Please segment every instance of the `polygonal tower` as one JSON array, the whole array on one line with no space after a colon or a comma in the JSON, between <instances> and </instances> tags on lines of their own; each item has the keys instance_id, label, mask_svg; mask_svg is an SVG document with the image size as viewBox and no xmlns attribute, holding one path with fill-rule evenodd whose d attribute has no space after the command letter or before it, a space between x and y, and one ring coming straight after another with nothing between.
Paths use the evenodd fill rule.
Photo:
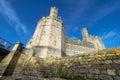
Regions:
<instances>
[{"instance_id":1,"label":"polygonal tower","mask_svg":"<svg viewBox=\"0 0 120 80\"><path fill-rule=\"evenodd\" d=\"M51 7L50 15L46 17L43 17L38 23L35 31L33 36L29 41L26 47L27 48L31 48L35 47L34 48L36 47L37 49L38 50L34 52L35 56L43 58L47 58L45 57L50 56L62 57L60 56L64 55L65 51L64 42L65 41L64 38L65 32L64 25L61 19L59 19L57 15L58 15L58 9L55 7Z\"/></svg>"},{"instance_id":2,"label":"polygonal tower","mask_svg":"<svg viewBox=\"0 0 120 80\"><path fill-rule=\"evenodd\" d=\"M88 37L88 32L86 28L82 28L81 30L82 36L82 40L84 41L88 41L89 35Z\"/></svg>"}]
</instances>

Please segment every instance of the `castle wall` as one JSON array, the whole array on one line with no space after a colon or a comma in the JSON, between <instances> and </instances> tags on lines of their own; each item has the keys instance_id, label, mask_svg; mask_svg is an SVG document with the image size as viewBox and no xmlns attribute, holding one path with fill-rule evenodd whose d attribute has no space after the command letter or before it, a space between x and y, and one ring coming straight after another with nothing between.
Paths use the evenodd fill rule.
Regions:
<instances>
[{"instance_id":1,"label":"castle wall","mask_svg":"<svg viewBox=\"0 0 120 80\"><path fill-rule=\"evenodd\" d=\"M93 51L95 51L94 46L92 43L82 41L74 39L68 38L65 39L65 44L66 52L65 52L67 56L71 56L81 54L88 54Z\"/></svg>"},{"instance_id":2,"label":"castle wall","mask_svg":"<svg viewBox=\"0 0 120 80\"><path fill-rule=\"evenodd\" d=\"M119 54L120 49L111 49L109 50L101 51L95 54L92 54L78 57L78 56L67 58L63 60L63 63L65 63L66 69L63 65L62 67L65 69L63 69L64 73L66 70L66 72L75 76L80 76L86 78L88 80L120 80L120 60L119 56L120 58L120 52ZM75 63L73 64L72 65L72 60Z\"/></svg>"},{"instance_id":3,"label":"castle wall","mask_svg":"<svg viewBox=\"0 0 120 80\"><path fill-rule=\"evenodd\" d=\"M76 45L85 47L94 48L94 44L90 42L82 41L75 39L70 38L66 38L65 41L66 43Z\"/></svg>"},{"instance_id":4,"label":"castle wall","mask_svg":"<svg viewBox=\"0 0 120 80\"><path fill-rule=\"evenodd\" d=\"M120 48L117 49L102 50L98 52L92 54L86 55L81 55L69 57L57 59L53 58L49 58L45 60L46 61L41 60L37 61L40 62L38 64L36 60L36 62L31 64L32 68L33 69L29 69L29 67L30 65L27 66L25 70L27 71L22 70L24 71L24 75L26 75L28 76L32 74L33 76L35 73L35 76L43 76L45 75L54 77L53 76L57 77L56 76L56 75L60 77L61 76L64 78L68 77L67 78L75 80L79 79L86 80L120 80ZM36 73L39 74L41 75L36 75ZM62 73L64 75L61 75ZM29 64L31 63L30 61ZM37 65L39 64L39 66ZM44 73L46 74L43 74Z\"/></svg>"},{"instance_id":5,"label":"castle wall","mask_svg":"<svg viewBox=\"0 0 120 80\"><path fill-rule=\"evenodd\" d=\"M95 49L93 48L86 47L78 45L77 45L66 43L66 55L68 56L72 56L76 55L80 54L78 55L84 54L88 54L93 51L95 51Z\"/></svg>"}]
</instances>

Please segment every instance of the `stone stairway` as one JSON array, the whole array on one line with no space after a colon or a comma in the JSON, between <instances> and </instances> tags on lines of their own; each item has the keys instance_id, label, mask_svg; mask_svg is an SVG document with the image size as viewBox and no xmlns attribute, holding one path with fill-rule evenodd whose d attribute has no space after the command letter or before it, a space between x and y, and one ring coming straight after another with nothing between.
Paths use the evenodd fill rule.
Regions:
<instances>
[{"instance_id":1,"label":"stone stairway","mask_svg":"<svg viewBox=\"0 0 120 80\"><path fill-rule=\"evenodd\" d=\"M8 65L3 62L5 58L7 55L0 55L0 75L1 77L4 72L6 68L6 66Z\"/></svg>"},{"instance_id":2,"label":"stone stairway","mask_svg":"<svg viewBox=\"0 0 120 80\"><path fill-rule=\"evenodd\" d=\"M6 56L7 55L0 55L0 64L2 61Z\"/></svg>"},{"instance_id":3,"label":"stone stairway","mask_svg":"<svg viewBox=\"0 0 120 80\"><path fill-rule=\"evenodd\" d=\"M22 65L18 65L18 62L21 56L21 53L19 52L13 51L9 53L0 63L0 76L11 76L15 73L15 74L18 74L23 66ZM0 57L1 60L3 58L1 57ZM16 71L16 73L14 72ZM17 68L18 69L16 69L16 68Z\"/></svg>"},{"instance_id":4,"label":"stone stairway","mask_svg":"<svg viewBox=\"0 0 120 80\"><path fill-rule=\"evenodd\" d=\"M4 72L6 66L4 65L0 65L0 75L1 77Z\"/></svg>"}]
</instances>

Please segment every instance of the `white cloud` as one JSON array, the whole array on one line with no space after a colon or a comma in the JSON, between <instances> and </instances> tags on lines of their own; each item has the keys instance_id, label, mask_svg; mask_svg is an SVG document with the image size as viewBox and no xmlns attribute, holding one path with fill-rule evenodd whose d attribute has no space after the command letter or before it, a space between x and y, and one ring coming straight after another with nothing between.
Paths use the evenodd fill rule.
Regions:
<instances>
[{"instance_id":1,"label":"white cloud","mask_svg":"<svg viewBox=\"0 0 120 80\"><path fill-rule=\"evenodd\" d=\"M109 32L105 32L102 37L101 35L101 37L103 40L103 41L107 48L116 47L120 46L120 44L119 46L120 42L119 38L120 40L119 32L115 30L113 30Z\"/></svg>"},{"instance_id":2,"label":"white cloud","mask_svg":"<svg viewBox=\"0 0 120 80\"><path fill-rule=\"evenodd\" d=\"M12 27L16 29L15 30L18 32L22 32L21 31L26 34L27 32L26 26L21 22L15 11L7 0L0 0L0 13L6 18L8 18L6 20L11 24L15 26L16 27Z\"/></svg>"},{"instance_id":3,"label":"white cloud","mask_svg":"<svg viewBox=\"0 0 120 80\"><path fill-rule=\"evenodd\" d=\"M104 40L115 37L116 35L117 37L117 33L114 29L113 31L107 32L104 33L102 37L103 41Z\"/></svg>"}]
</instances>

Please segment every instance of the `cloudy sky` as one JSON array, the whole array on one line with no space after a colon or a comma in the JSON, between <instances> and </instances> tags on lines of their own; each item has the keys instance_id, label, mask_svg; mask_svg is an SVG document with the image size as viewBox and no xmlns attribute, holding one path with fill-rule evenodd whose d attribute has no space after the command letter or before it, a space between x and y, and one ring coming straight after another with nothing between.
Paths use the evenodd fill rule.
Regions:
<instances>
[{"instance_id":1,"label":"cloudy sky","mask_svg":"<svg viewBox=\"0 0 120 80\"><path fill-rule=\"evenodd\" d=\"M49 15L50 7L52 6L56 6L58 9L59 7L59 17L64 21L66 29L66 36L78 39L81 39L81 35L80 30L82 27L86 27L88 30L90 34L100 36L105 44L106 48L117 47L119 47L120 45L120 0L0 0L0 37L1 37L13 43L17 42L19 41L24 43L24 46L32 36L36 27L38 20L40 20L43 16L47 16Z\"/></svg>"}]
</instances>

